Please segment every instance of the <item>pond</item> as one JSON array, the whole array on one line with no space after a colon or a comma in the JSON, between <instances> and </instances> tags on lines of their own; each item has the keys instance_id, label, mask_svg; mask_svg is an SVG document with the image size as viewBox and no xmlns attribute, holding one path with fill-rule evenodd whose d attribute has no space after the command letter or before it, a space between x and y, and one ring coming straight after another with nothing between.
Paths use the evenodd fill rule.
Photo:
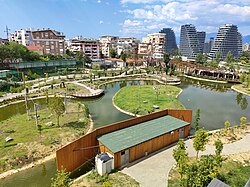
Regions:
<instances>
[{"instance_id":1,"label":"pond","mask_svg":"<svg viewBox=\"0 0 250 187\"><path fill-rule=\"evenodd\" d=\"M184 104L187 109L192 109L194 114L196 109L200 107L201 113L201 117L200 126L206 128L204 129L212 130L224 127L224 123L227 119L233 124L239 124L240 117L244 116L250 119L250 108L248 104L250 100L248 96L241 95L235 92L230 89L231 85L229 84L222 84L199 81L185 78L182 78L182 83L178 86L184 90L179 97L179 100ZM99 127L116 122L131 118L132 117L122 113L115 109L112 104L112 98L119 89L124 86L144 84L157 84L157 82L147 81L128 81L126 82L123 81L119 82L115 82L102 86L105 90L105 94L102 98L90 100L80 100L84 103L88 104L94 123L94 128ZM30 186L43 187L50 186L51 180L50 180L54 175L56 170L55 161L51 160L43 165L40 165L23 172L20 172L5 179L0 180L0 186L4 186L8 187L13 186ZM19 103L19 104L7 106L8 108L0 109L0 120L3 120L13 115L25 113L24 103ZM46 107L44 99L39 100L41 107ZM44 171L46 171L46 175L44 175Z\"/></svg>"}]
</instances>

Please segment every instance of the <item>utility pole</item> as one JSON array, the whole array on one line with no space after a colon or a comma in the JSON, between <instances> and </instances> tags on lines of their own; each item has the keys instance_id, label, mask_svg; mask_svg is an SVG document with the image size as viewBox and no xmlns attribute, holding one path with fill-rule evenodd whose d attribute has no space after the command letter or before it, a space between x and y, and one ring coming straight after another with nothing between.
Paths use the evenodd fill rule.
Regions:
<instances>
[{"instance_id":1,"label":"utility pole","mask_svg":"<svg viewBox=\"0 0 250 187\"><path fill-rule=\"evenodd\" d=\"M10 30L6 24L6 30L3 32L6 32L7 38L7 40L9 36L9 32Z\"/></svg>"},{"instance_id":2,"label":"utility pole","mask_svg":"<svg viewBox=\"0 0 250 187\"><path fill-rule=\"evenodd\" d=\"M36 125L38 128L38 117L37 113L38 105L37 103L34 103L34 109L35 113Z\"/></svg>"},{"instance_id":3,"label":"utility pole","mask_svg":"<svg viewBox=\"0 0 250 187\"><path fill-rule=\"evenodd\" d=\"M67 102L66 104L67 100L67 99L66 95L67 97L67 92L63 93L65 94L64 99L65 113L66 115L67 113L67 108L66 106Z\"/></svg>"},{"instance_id":4,"label":"utility pole","mask_svg":"<svg viewBox=\"0 0 250 187\"><path fill-rule=\"evenodd\" d=\"M25 100L25 104L27 116L28 121L29 120L30 114L28 106L28 88L26 88L25 81L25 77L23 72L22 72L23 86L25 90L25 97L24 95Z\"/></svg>"}]
</instances>

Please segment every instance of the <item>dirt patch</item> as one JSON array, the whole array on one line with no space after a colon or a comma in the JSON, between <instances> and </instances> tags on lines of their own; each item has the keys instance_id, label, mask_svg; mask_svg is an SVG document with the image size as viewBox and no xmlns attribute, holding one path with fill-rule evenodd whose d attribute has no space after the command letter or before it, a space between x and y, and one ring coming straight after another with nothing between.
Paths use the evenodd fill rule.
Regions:
<instances>
[{"instance_id":1,"label":"dirt patch","mask_svg":"<svg viewBox=\"0 0 250 187\"><path fill-rule=\"evenodd\" d=\"M239 154L234 154L222 156L227 160L225 161L229 161L238 162L244 166L250 166L250 151L248 152L247 152Z\"/></svg>"},{"instance_id":2,"label":"dirt patch","mask_svg":"<svg viewBox=\"0 0 250 187\"><path fill-rule=\"evenodd\" d=\"M232 143L241 139L248 133L250 133L250 124L243 124L245 125L240 125L236 126L226 129L224 128L210 133L208 145L214 145L215 141L219 139L220 140L221 140L223 144L227 144Z\"/></svg>"}]
</instances>

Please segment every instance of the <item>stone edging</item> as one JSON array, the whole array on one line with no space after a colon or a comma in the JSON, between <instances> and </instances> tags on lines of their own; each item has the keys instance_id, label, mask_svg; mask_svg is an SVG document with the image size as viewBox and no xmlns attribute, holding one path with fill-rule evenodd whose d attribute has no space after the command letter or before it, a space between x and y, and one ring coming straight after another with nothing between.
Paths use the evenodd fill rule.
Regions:
<instances>
[{"instance_id":1,"label":"stone edging","mask_svg":"<svg viewBox=\"0 0 250 187\"><path fill-rule=\"evenodd\" d=\"M227 84L227 82L225 81L221 81L208 79L202 78L191 76L186 75L182 75L182 76L192 79L204 81L209 82L219 83L223 84Z\"/></svg>"},{"instance_id":2,"label":"stone edging","mask_svg":"<svg viewBox=\"0 0 250 187\"><path fill-rule=\"evenodd\" d=\"M231 89L237 92L245 95L250 96L250 94L245 93L245 92L240 90L236 88L235 88L234 84L232 87L231 85Z\"/></svg>"},{"instance_id":3,"label":"stone edging","mask_svg":"<svg viewBox=\"0 0 250 187\"><path fill-rule=\"evenodd\" d=\"M114 102L114 99L116 95L120 92L120 90L117 92L116 93L112 98L112 103L115 108L121 112L128 115L135 117L139 117L142 115L137 115L133 113L131 113L127 111L123 110L117 106Z\"/></svg>"}]
</instances>

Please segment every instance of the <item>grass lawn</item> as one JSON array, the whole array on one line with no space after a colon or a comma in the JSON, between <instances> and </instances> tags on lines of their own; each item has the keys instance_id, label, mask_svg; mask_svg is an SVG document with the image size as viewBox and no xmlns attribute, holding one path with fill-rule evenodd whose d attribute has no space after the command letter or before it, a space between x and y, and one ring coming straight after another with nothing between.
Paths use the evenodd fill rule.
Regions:
<instances>
[{"instance_id":1,"label":"grass lawn","mask_svg":"<svg viewBox=\"0 0 250 187\"><path fill-rule=\"evenodd\" d=\"M126 186L133 187L138 187L140 186L138 182L132 178L125 174L120 172L116 172L106 175L101 176L94 170L92 170L90 174L78 181L71 185L72 187L89 186L101 187L105 186L110 187L108 186L122 187Z\"/></svg>"},{"instance_id":2,"label":"grass lawn","mask_svg":"<svg viewBox=\"0 0 250 187\"><path fill-rule=\"evenodd\" d=\"M114 99L114 103L120 108L126 111L136 114L142 115L150 113L154 111L166 109L185 109L184 105L180 102L179 103L178 99L175 97L180 93L181 89L177 87L168 85L160 85L154 86L150 85L147 85L143 86L131 86L123 87L116 95ZM156 107L158 106L159 108Z\"/></svg>"},{"instance_id":3,"label":"grass lawn","mask_svg":"<svg viewBox=\"0 0 250 187\"><path fill-rule=\"evenodd\" d=\"M35 118L27 120L27 114L19 115L15 116L8 119L0 122L0 173L8 170L20 167L35 160L42 158L51 154L62 145L64 145L68 142L73 140L84 134L87 130L89 119L85 117L85 110L81 107L78 111L78 103L68 102L67 105L67 114L63 114L60 118L60 124L61 128L56 127L56 116L52 115L50 111L47 108L38 110L39 117L38 121L41 126L41 134L36 125ZM10 137L14 139L13 141L9 142L5 142L5 137ZM53 126L46 126L45 124L52 121L55 125Z\"/></svg>"}]
</instances>

